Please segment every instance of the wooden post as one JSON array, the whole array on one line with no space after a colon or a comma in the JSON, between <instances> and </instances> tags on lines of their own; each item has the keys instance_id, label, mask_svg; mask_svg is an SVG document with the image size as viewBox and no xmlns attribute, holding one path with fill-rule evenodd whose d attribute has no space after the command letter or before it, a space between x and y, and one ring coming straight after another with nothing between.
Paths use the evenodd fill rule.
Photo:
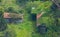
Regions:
<instances>
[{"instance_id":1,"label":"wooden post","mask_svg":"<svg viewBox=\"0 0 60 37\"><path fill-rule=\"evenodd\" d=\"M43 13L37 14L37 18L36 16L37 20L37 26L41 25L40 24L38 20L40 20L38 19L42 17L41 16L46 12L41 12Z\"/></svg>"}]
</instances>

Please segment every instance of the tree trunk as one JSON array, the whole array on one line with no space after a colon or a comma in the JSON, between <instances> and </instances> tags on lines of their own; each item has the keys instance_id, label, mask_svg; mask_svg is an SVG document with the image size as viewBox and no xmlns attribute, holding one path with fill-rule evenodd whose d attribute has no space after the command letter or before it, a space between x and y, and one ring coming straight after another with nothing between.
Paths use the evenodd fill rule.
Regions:
<instances>
[{"instance_id":1,"label":"tree trunk","mask_svg":"<svg viewBox=\"0 0 60 37\"><path fill-rule=\"evenodd\" d=\"M41 17L45 12L40 13L42 14L37 14L37 18L36 16L37 20L37 26L41 25L40 24L39 20L38 22L39 18L41 18Z\"/></svg>"}]
</instances>

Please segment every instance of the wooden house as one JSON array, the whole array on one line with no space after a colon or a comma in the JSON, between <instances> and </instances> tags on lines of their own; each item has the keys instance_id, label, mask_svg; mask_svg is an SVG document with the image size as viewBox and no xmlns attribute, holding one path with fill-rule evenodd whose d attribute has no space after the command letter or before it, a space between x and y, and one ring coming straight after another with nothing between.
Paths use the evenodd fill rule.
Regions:
<instances>
[{"instance_id":1,"label":"wooden house","mask_svg":"<svg viewBox=\"0 0 60 37\"><path fill-rule=\"evenodd\" d=\"M5 13L3 15L5 16L3 16L5 19L7 23L19 23L23 21L23 14L18 13L20 14L14 13L3 12Z\"/></svg>"}]
</instances>

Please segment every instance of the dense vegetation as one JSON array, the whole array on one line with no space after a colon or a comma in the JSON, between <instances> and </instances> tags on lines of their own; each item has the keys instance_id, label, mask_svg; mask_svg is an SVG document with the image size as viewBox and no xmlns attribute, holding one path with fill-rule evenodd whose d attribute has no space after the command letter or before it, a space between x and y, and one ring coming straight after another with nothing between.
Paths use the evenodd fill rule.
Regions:
<instances>
[{"instance_id":1,"label":"dense vegetation","mask_svg":"<svg viewBox=\"0 0 60 37\"><path fill-rule=\"evenodd\" d=\"M4 29L3 31L0 30L0 35L1 37L59 37L60 36L60 33L59 33L60 32L60 13L59 12L60 12L60 10L58 9L58 7L56 6L56 4L53 3L51 0L0 0L0 28ZM12 13L12 12L15 12L15 13L23 13L24 14L23 22L22 23L18 23L18 24L9 24L5 22L4 18L2 17L4 12L11 12ZM44 15L42 15L42 17L39 19L39 22L41 24L44 23L47 28L47 32L45 34L41 34L35 31L37 31L37 28L36 28L36 16L37 14L44 12ZM32 15L35 19L33 20ZM32 18L32 19L31 19ZM2 27L3 27L3 28ZM5 28L5 29L4 28Z\"/></svg>"}]
</instances>

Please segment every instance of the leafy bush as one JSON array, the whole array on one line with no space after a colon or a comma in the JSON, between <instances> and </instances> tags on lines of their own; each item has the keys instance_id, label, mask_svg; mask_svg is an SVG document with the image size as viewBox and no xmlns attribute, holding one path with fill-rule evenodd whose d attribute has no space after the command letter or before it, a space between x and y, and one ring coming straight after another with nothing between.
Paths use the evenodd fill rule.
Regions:
<instances>
[{"instance_id":1,"label":"leafy bush","mask_svg":"<svg viewBox=\"0 0 60 37\"><path fill-rule=\"evenodd\" d=\"M32 2L32 7L36 8L34 9L32 9L32 13L39 13L43 11L45 12L49 12L50 11L50 7L52 4L52 2L48 1L44 2L40 1L36 1ZM48 4L49 4L49 5L48 6Z\"/></svg>"},{"instance_id":2,"label":"leafy bush","mask_svg":"<svg viewBox=\"0 0 60 37\"><path fill-rule=\"evenodd\" d=\"M2 31L6 30L7 26L7 25L3 17L3 11L0 11L0 31Z\"/></svg>"}]
</instances>

